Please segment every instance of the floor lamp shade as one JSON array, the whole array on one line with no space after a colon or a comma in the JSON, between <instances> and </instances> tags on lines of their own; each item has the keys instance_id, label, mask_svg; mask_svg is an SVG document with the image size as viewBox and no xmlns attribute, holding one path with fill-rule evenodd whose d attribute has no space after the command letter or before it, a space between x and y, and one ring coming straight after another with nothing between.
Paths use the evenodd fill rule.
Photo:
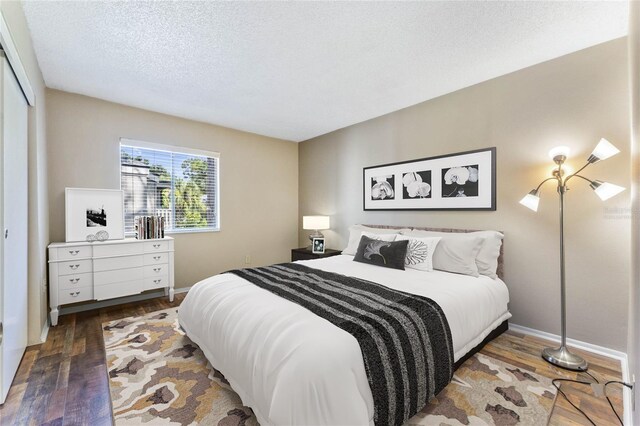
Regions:
<instances>
[{"instance_id":1,"label":"floor lamp shade","mask_svg":"<svg viewBox=\"0 0 640 426\"><path fill-rule=\"evenodd\" d=\"M617 185L606 182L595 180L590 185L592 189L593 189L600 199L604 201L612 197L625 190L625 188Z\"/></svg>"},{"instance_id":2,"label":"floor lamp shade","mask_svg":"<svg viewBox=\"0 0 640 426\"><path fill-rule=\"evenodd\" d=\"M614 155L615 155L621 151L608 141L606 139L602 138L594 150L589 158L589 162L594 162L607 159Z\"/></svg>"},{"instance_id":3,"label":"floor lamp shade","mask_svg":"<svg viewBox=\"0 0 640 426\"><path fill-rule=\"evenodd\" d=\"M539 204L540 199L535 190L533 190L523 198L519 203L530 209L536 212L537 212Z\"/></svg>"}]
</instances>

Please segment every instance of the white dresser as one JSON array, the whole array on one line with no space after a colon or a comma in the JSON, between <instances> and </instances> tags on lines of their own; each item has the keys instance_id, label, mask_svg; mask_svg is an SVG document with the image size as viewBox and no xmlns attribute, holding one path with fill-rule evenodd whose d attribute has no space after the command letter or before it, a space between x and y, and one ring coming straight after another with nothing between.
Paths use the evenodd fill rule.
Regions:
<instances>
[{"instance_id":1,"label":"white dresser","mask_svg":"<svg viewBox=\"0 0 640 426\"><path fill-rule=\"evenodd\" d=\"M162 239L141 240L129 239L88 243L84 242L72 243L52 243L49 247L49 265L51 322L53 326L57 325L60 306L84 301L110 299L137 294L147 290L164 288L172 302L174 295L174 240L170 236Z\"/></svg>"}]
</instances>

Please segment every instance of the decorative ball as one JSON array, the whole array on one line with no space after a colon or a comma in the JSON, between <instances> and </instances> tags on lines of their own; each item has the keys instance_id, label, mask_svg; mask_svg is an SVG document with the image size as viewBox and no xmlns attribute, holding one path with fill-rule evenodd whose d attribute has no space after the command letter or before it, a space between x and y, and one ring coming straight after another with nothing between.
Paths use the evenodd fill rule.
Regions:
<instances>
[{"instance_id":1,"label":"decorative ball","mask_svg":"<svg viewBox=\"0 0 640 426\"><path fill-rule=\"evenodd\" d=\"M88 242L92 242L96 241L96 236L93 234L88 234L86 237L86 241Z\"/></svg>"},{"instance_id":2,"label":"decorative ball","mask_svg":"<svg viewBox=\"0 0 640 426\"><path fill-rule=\"evenodd\" d=\"M98 241L104 241L108 240L109 236L108 232L103 230L96 232L95 236Z\"/></svg>"}]
</instances>

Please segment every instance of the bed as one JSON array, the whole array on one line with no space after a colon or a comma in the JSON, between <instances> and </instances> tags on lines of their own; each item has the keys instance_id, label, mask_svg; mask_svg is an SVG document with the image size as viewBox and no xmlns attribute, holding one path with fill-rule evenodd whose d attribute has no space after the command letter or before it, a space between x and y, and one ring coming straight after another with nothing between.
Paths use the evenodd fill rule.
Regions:
<instances>
[{"instance_id":1,"label":"bed","mask_svg":"<svg viewBox=\"0 0 640 426\"><path fill-rule=\"evenodd\" d=\"M225 273L201 281L192 288L180 307L179 320L186 333L202 350L210 362L223 373L245 405L251 407L261 425L351 425L374 424L374 400L363 361L363 354L357 340L350 334L301 306L257 286L235 274ZM440 306L449 324L456 367L493 337L506 329L510 314L507 307L509 299L507 287L502 280L502 248L496 278L468 276L439 271L425 272L409 269L404 271L382 268L353 261L353 256L341 255L322 259L295 262L314 269L370 281L392 289L430 298ZM466 230L439 230L449 232L471 232Z\"/></svg>"}]
</instances>

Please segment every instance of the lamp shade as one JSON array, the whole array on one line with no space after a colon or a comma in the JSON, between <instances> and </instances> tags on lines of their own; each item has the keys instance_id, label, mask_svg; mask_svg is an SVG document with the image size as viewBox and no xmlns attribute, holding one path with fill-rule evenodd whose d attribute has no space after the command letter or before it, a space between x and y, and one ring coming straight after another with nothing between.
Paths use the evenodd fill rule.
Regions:
<instances>
[{"instance_id":1,"label":"lamp shade","mask_svg":"<svg viewBox=\"0 0 640 426\"><path fill-rule=\"evenodd\" d=\"M551 149L548 154L551 159L553 159L558 156L561 156L568 157L570 153L570 148L566 146L558 146Z\"/></svg>"},{"instance_id":2,"label":"lamp shade","mask_svg":"<svg viewBox=\"0 0 640 426\"><path fill-rule=\"evenodd\" d=\"M533 190L523 198L520 202L520 204L521 204L537 213L540 199L538 195L536 190Z\"/></svg>"},{"instance_id":3,"label":"lamp shade","mask_svg":"<svg viewBox=\"0 0 640 426\"><path fill-rule=\"evenodd\" d=\"M591 162L595 162L600 160L604 160L619 153L621 151L618 149L608 141L606 139L602 138L592 153L590 158Z\"/></svg>"},{"instance_id":4,"label":"lamp shade","mask_svg":"<svg viewBox=\"0 0 640 426\"><path fill-rule=\"evenodd\" d=\"M329 216L303 216L303 230L325 230L330 228L330 220Z\"/></svg>"},{"instance_id":5,"label":"lamp shade","mask_svg":"<svg viewBox=\"0 0 640 426\"><path fill-rule=\"evenodd\" d=\"M625 190L625 188L617 185L606 182L601 181L597 180L590 184L591 188L595 191L599 198L604 201L620 193Z\"/></svg>"}]
</instances>

